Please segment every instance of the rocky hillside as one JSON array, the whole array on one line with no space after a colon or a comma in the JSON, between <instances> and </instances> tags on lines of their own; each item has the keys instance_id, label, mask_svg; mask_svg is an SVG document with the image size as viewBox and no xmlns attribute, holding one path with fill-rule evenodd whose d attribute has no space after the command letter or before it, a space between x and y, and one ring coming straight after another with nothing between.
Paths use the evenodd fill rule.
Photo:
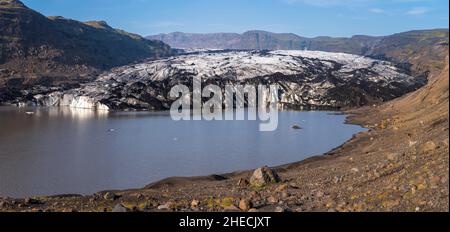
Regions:
<instances>
[{"instance_id":1,"label":"rocky hillside","mask_svg":"<svg viewBox=\"0 0 450 232\"><path fill-rule=\"evenodd\" d=\"M340 52L374 57L380 59L386 59L398 63L403 63L406 67L411 63L418 63L412 69L413 73L419 75L425 74L431 67L424 67L425 63L432 66L433 69L442 69L442 61L446 56L446 50L448 50L449 33L448 29L413 31L386 36L378 37L360 35L349 38L339 38L325 37L307 38L289 33L280 34L262 31L251 31L241 34L227 33L205 34L189 34L177 32L178 33L163 34L146 37L150 39L161 40L174 47L181 48L231 49L258 50L312 50L332 52ZM430 59L435 62L424 62ZM423 60L417 62L417 59Z\"/></svg>"},{"instance_id":2,"label":"rocky hillside","mask_svg":"<svg viewBox=\"0 0 450 232\"><path fill-rule=\"evenodd\" d=\"M77 82L96 71L108 69L112 67L124 65L146 58L154 58L168 55L171 51L170 47L159 41L150 41L136 35L112 28L104 22L80 22L60 17L46 17L28 8L21 2L17 0L0 0L0 85L15 86L23 84L50 84L54 82L73 80Z\"/></svg>"},{"instance_id":3,"label":"rocky hillside","mask_svg":"<svg viewBox=\"0 0 450 232\"><path fill-rule=\"evenodd\" d=\"M380 59L386 59L391 61L409 66L414 75L426 75L435 72L439 72L445 68L445 60L448 55L449 47L449 29L442 29L440 30L431 30L413 31L395 34L390 36L383 37L375 46L370 47L363 55L374 57Z\"/></svg>"},{"instance_id":4,"label":"rocky hillside","mask_svg":"<svg viewBox=\"0 0 450 232\"><path fill-rule=\"evenodd\" d=\"M414 77L406 74L392 63L350 54L309 51L283 51L267 52L255 51L220 51L195 53L126 66L114 69L99 76L96 81L82 85L82 87L66 91L49 88L35 88L29 91L23 91L23 95L15 99L11 104L50 106L70 106L76 108L108 109L117 110L129 109L146 110L158 110L169 109L171 104L175 99L169 99L169 92L171 87L181 84L192 87L192 78L201 76L205 87L208 83L220 86L224 90L226 85L250 85L254 86L276 84L280 87L279 94L280 107L295 108L331 108L354 107L378 103L393 99L415 90L426 84L426 79Z\"/></svg>"}]
</instances>

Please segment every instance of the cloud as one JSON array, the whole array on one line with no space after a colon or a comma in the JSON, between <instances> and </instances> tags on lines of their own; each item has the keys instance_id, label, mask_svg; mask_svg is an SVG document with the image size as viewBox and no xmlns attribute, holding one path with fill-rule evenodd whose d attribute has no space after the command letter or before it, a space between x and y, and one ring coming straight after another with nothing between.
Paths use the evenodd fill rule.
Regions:
<instances>
[{"instance_id":1,"label":"cloud","mask_svg":"<svg viewBox=\"0 0 450 232\"><path fill-rule=\"evenodd\" d=\"M380 8L372 8L368 10L372 13L378 14L382 14L385 13L385 10Z\"/></svg>"},{"instance_id":2,"label":"cloud","mask_svg":"<svg viewBox=\"0 0 450 232\"><path fill-rule=\"evenodd\" d=\"M411 9L406 12L407 15L422 15L427 13L431 10L429 8L423 7L416 7Z\"/></svg>"}]
</instances>

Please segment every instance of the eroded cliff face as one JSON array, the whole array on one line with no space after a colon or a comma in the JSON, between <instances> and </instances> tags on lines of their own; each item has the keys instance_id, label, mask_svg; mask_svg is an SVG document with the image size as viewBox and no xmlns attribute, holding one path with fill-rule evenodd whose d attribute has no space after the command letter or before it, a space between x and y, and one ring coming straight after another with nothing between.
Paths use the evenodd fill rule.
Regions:
<instances>
[{"instance_id":1,"label":"eroded cliff face","mask_svg":"<svg viewBox=\"0 0 450 232\"><path fill-rule=\"evenodd\" d=\"M415 90L426 84L426 78L415 78L406 74L392 63L349 54L308 51L274 51L270 52L252 51L215 51L189 54L117 68L103 74L94 81L72 89L43 89L35 88L22 96L10 102L14 104L46 106L68 106L76 108L87 108L107 110L158 110L169 109L171 104L175 99L169 98L169 93L172 87L180 84L184 84L192 89L192 80L196 77L202 78L203 86L211 84L217 85L224 91L226 85L271 85L275 84L279 86L279 101L281 107L302 108L336 108L360 106L377 103L393 99Z\"/></svg>"}]
</instances>

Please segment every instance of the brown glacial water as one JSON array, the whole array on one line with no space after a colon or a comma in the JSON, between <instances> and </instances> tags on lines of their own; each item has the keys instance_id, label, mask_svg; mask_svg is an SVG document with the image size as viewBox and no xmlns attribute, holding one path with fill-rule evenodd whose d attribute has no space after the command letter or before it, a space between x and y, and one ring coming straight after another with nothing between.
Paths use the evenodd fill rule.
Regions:
<instances>
[{"instance_id":1,"label":"brown glacial water","mask_svg":"<svg viewBox=\"0 0 450 232\"><path fill-rule=\"evenodd\" d=\"M64 194L89 194L103 190L137 188L171 176L194 176L225 173L234 171L252 169L265 165L274 166L299 161L315 155L320 155L342 144L355 134L364 130L358 126L345 124L345 116L323 111L280 111L278 130L271 132L259 132L259 121L173 121L168 112L119 112L111 113L69 109L45 108L20 109L9 107L0 107L0 196L19 197ZM292 125L300 125L303 130L294 130Z\"/></svg>"}]
</instances>

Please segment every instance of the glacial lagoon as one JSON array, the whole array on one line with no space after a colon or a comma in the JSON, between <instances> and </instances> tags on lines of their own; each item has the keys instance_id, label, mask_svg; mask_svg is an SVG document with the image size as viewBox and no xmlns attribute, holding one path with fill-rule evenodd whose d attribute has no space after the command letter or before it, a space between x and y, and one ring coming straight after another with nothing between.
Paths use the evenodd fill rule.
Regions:
<instances>
[{"instance_id":1,"label":"glacial lagoon","mask_svg":"<svg viewBox=\"0 0 450 232\"><path fill-rule=\"evenodd\" d=\"M0 196L19 197L66 194L90 194L104 190L138 188L162 179L173 176L197 176L224 173L257 168L264 165L275 166L298 161L327 152L349 140L355 134L365 130L359 126L345 124L346 116L326 111L279 111L279 125L277 130L272 132L259 132L259 121L173 121L168 112L100 112L60 108L37 108L21 109L10 107L0 107ZM302 130L293 129L293 125L300 125Z\"/></svg>"}]
</instances>

